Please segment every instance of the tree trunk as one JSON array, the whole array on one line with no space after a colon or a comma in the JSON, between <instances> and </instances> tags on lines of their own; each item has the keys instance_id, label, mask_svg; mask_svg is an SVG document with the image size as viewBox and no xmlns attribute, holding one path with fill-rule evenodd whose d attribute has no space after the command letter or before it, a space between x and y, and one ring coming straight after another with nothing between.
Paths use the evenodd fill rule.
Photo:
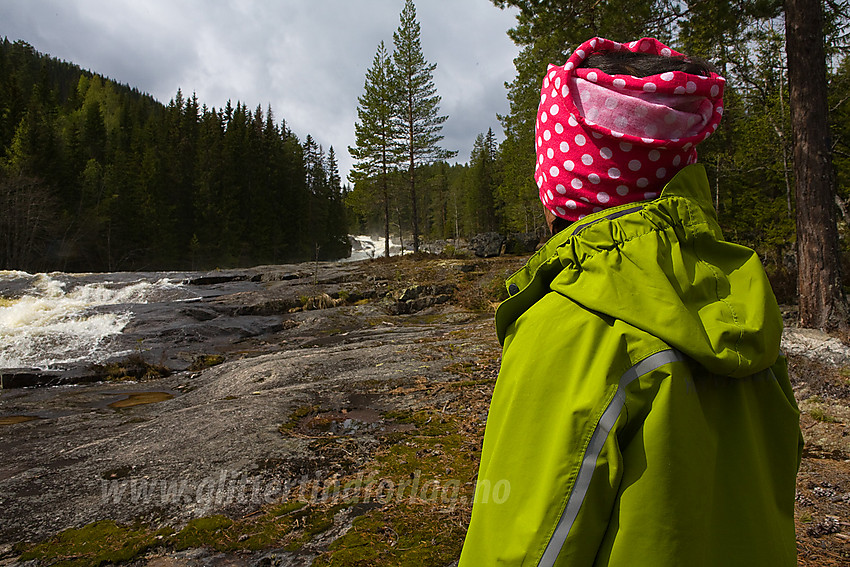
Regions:
<instances>
[{"instance_id":1,"label":"tree trunk","mask_svg":"<svg viewBox=\"0 0 850 567\"><path fill-rule=\"evenodd\" d=\"M782 151L783 163L783 170L786 189L786 202L788 217L790 220L792 213L791 194L792 192L788 160L787 143L785 133L775 125L774 126L780 139ZM780 76L779 87L780 116L785 117L783 85L784 82Z\"/></svg>"},{"instance_id":2,"label":"tree trunk","mask_svg":"<svg viewBox=\"0 0 850 567\"><path fill-rule=\"evenodd\" d=\"M390 258L390 222L389 199L389 192L387 186L386 175L384 178L384 206L385 228L384 232L385 240L385 257Z\"/></svg>"},{"instance_id":3,"label":"tree trunk","mask_svg":"<svg viewBox=\"0 0 850 567\"><path fill-rule=\"evenodd\" d=\"M786 26L786 50L788 61L789 84L797 210L796 220L797 234L799 311L801 326L826 330L847 327L847 310L841 285L838 237L834 207L834 185L830 156L830 138L827 117L827 89L821 0L785 0Z\"/></svg>"},{"instance_id":4,"label":"tree trunk","mask_svg":"<svg viewBox=\"0 0 850 567\"><path fill-rule=\"evenodd\" d=\"M413 237L413 253L419 253L419 234L417 204L415 181L415 159L414 148L415 146L413 108L413 101L411 98L408 102L410 110L409 117L409 137L408 141L410 145L409 152L410 163L409 164L409 176L411 200L412 223Z\"/></svg>"},{"instance_id":5,"label":"tree trunk","mask_svg":"<svg viewBox=\"0 0 850 567\"><path fill-rule=\"evenodd\" d=\"M384 214L385 224L384 228L385 242L385 257L390 258L390 218L389 199L388 176L386 165L386 158L385 158L382 177L382 187L384 210Z\"/></svg>"},{"instance_id":6,"label":"tree trunk","mask_svg":"<svg viewBox=\"0 0 850 567\"><path fill-rule=\"evenodd\" d=\"M413 244L413 252L418 254L419 248L419 232L418 221L417 202L415 186L415 170L411 164L410 177L411 214L412 218Z\"/></svg>"}]
</instances>

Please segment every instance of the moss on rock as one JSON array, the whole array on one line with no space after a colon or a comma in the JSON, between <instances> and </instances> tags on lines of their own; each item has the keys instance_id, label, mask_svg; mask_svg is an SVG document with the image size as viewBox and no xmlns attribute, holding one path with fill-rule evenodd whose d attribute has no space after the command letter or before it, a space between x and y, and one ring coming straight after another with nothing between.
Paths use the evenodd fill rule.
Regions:
<instances>
[{"instance_id":1,"label":"moss on rock","mask_svg":"<svg viewBox=\"0 0 850 567\"><path fill-rule=\"evenodd\" d=\"M34 545L25 545L18 548L21 553L20 561L36 560L52 565L67 567L96 567L104 564L126 562L136 557L144 551L161 543L168 530L155 531L145 526L122 526L111 520L103 520L75 529L68 529L45 541Z\"/></svg>"}]
</instances>

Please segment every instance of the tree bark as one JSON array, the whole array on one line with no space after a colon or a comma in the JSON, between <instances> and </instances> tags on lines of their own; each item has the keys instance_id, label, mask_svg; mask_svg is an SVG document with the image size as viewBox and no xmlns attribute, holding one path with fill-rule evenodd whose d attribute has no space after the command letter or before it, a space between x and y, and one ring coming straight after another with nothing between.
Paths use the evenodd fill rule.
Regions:
<instances>
[{"instance_id":1,"label":"tree bark","mask_svg":"<svg viewBox=\"0 0 850 567\"><path fill-rule=\"evenodd\" d=\"M387 175L386 166L382 176L382 187L384 207L384 213L385 225L384 229L385 243L385 257L390 258L390 219L389 196L388 180Z\"/></svg>"},{"instance_id":2,"label":"tree bark","mask_svg":"<svg viewBox=\"0 0 850 567\"><path fill-rule=\"evenodd\" d=\"M785 0L786 34L786 49L788 65L797 212L796 218L798 265L798 287L800 322L801 326L829 330L847 327L847 309L840 278L840 259L834 200L835 189L830 156L830 136L827 118L827 89L821 0Z\"/></svg>"},{"instance_id":3,"label":"tree bark","mask_svg":"<svg viewBox=\"0 0 850 567\"><path fill-rule=\"evenodd\" d=\"M418 255L419 249L419 234L417 204L415 180L415 155L414 151L416 142L415 138L413 109L414 105L413 97L409 96L408 104L409 106L409 132L408 143L410 144L409 153L410 162L409 163L409 179L410 185L413 239L413 252Z\"/></svg>"}]
</instances>

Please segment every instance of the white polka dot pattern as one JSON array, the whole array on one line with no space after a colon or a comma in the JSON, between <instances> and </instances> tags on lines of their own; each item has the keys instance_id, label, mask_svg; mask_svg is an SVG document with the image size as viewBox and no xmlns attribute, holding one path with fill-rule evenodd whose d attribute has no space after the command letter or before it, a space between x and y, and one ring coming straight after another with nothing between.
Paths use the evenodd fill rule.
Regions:
<instances>
[{"instance_id":1,"label":"white polka dot pattern","mask_svg":"<svg viewBox=\"0 0 850 567\"><path fill-rule=\"evenodd\" d=\"M681 55L651 37L624 44L601 38L593 38L580 46L563 66L550 65L543 82L536 126L538 160L535 177L543 204L557 216L573 221L605 208L656 197L667 182L683 167L696 162L696 145L715 131L723 113L722 93L726 81L716 74L706 77L671 71L643 78L626 75L609 75L598 69L579 68L583 60L592 51L622 49L666 56ZM687 98L692 104L676 104L676 97Z\"/></svg>"}]
</instances>

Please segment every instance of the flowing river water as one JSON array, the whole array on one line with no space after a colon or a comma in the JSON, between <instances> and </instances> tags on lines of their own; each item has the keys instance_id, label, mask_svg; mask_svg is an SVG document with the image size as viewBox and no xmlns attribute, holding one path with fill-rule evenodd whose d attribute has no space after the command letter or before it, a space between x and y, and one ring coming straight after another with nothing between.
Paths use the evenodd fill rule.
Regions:
<instances>
[{"instance_id":1,"label":"flowing river water","mask_svg":"<svg viewBox=\"0 0 850 567\"><path fill-rule=\"evenodd\" d=\"M81 362L98 363L110 357L122 354L113 338L120 334L133 317L136 306L151 303L169 303L190 300L197 295L183 285L184 278L177 274L82 274L76 275L59 273L37 274L4 271L0 273L0 369L20 368L59 369Z\"/></svg>"},{"instance_id":2,"label":"flowing river water","mask_svg":"<svg viewBox=\"0 0 850 567\"><path fill-rule=\"evenodd\" d=\"M0 271L0 371L14 369L64 370L102 363L109 359L125 356L149 347L145 342L150 340L151 322L158 322L157 331L169 325L169 314L176 314L187 304L213 299L217 296L253 290L258 283L238 278L214 280L205 272L171 272L80 274L53 273L34 274L18 271ZM365 236L352 237L353 250L351 257L342 261L352 261L383 256L384 239ZM391 254L398 254L401 248L391 242ZM180 318L173 317L175 325Z\"/></svg>"}]
</instances>

